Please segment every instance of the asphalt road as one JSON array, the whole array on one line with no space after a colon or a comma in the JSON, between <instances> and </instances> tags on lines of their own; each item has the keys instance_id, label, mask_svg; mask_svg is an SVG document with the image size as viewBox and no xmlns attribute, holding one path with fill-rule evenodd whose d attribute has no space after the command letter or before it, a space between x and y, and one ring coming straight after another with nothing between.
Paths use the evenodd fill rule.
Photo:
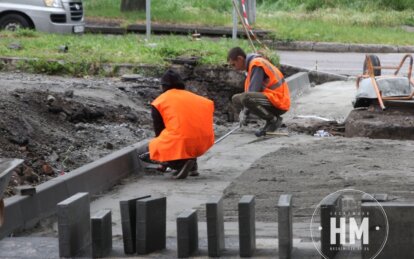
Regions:
<instances>
[{"instance_id":1,"label":"asphalt road","mask_svg":"<svg viewBox=\"0 0 414 259\"><path fill-rule=\"evenodd\" d=\"M366 53L341 53L319 52L293 51L277 51L281 59L281 63L305 68L307 69L346 75L355 76L362 73L363 65ZM393 53L387 54L382 53L376 54L380 59L381 65L394 66L398 66L405 54L397 53ZM404 66L402 70L403 74L407 74L408 66ZM384 73L390 74L394 70L387 70Z\"/></svg>"}]
</instances>

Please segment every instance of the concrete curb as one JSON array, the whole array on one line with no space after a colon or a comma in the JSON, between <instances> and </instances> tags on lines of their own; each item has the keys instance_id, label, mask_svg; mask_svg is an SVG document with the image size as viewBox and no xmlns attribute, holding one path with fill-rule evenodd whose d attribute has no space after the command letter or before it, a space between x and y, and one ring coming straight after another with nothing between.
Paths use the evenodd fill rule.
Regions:
<instances>
[{"instance_id":1,"label":"concrete curb","mask_svg":"<svg viewBox=\"0 0 414 259\"><path fill-rule=\"evenodd\" d=\"M145 142L140 142L108 155L98 160L74 170L69 173L46 182L37 186L37 193L32 196L15 196L5 199L5 220L4 224L0 229L0 239L14 232L31 228L36 225L39 221L45 218L56 214L58 203L79 192L88 192L92 196L107 190L116 184L122 179L133 173L141 173L141 167L136 152L136 148Z\"/></svg>"},{"instance_id":2,"label":"concrete curb","mask_svg":"<svg viewBox=\"0 0 414 259\"><path fill-rule=\"evenodd\" d=\"M329 52L347 52L370 53L414 53L414 46L401 46L374 44L354 44L348 43L326 42L294 41L264 40L262 42L272 49L279 50L306 51ZM156 34L181 34L188 35L196 31L202 35L222 37L223 36L232 37L232 27L211 27L201 26L169 25L152 25L152 32ZM125 28L118 26L112 26L93 24L86 24L85 31L89 33L109 34L146 33L146 25L134 24L130 25ZM271 32L266 30L254 30L255 34L260 38L266 37ZM242 38L245 34L244 31L238 30L237 35Z\"/></svg>"},{"instance_id":3,"label":"concrete curb","mask_svg":"<svg viewBox=\"0 0 414 259\"><path fill-rule=\"evenodd\" d=\"M196 32L202 35L207 36L220 37L225 36L232 37L232 27L217 26L213 27L209 26L191 25L167 25L151 24L151 32L155 34L171 34L190 35ZM146 24L131 24L125 27L117 26L104 25L92 23L85 26L85 32L89 33L98 34L115 34L115 35L131 33L146 33ZM271 32L266 30L253 30L255 34L259 37L265 37ZM239 29L237 32L237 37L245 37L245 32Z\"/></svg>"},{"instance_id":4,"label":"concrete curb","mask_svg":"<svg viewBox=\"0 0 414 259\"><path fill-rule=\"evenodd\" d=\"M281 64L281 69L284 74L291 74L293 75L300 72L307 72L309 77L310 82L317 84L320 84L333 81L347 81L353 79L353 77L349 76L340 75L331 73L312 70L287 64Z\"/></svg>"},{"instance_id":5,"label":"concrete curb","mask_svg":"<svg viewBox=\"0 0 414 259\"><path fill-rule=\"evenodd\" d=\"M402 46L371 44L355 44L341 43L319 42L310 42L292 41L288 42L284 41L277 41L265 40L264 43L273 49L280 50L303 51L328 52L346 52L369 53L414 53L414 46Z\"/></svg>"}]
</instances>

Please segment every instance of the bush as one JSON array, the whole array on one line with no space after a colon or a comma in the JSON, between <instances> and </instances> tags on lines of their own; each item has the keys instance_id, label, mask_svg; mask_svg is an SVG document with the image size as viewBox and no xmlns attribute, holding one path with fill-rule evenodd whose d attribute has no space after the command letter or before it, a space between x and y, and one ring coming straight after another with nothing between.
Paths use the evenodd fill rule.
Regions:
<instances>
[{"instance_id":1,"label":"bush","mask_svg":"<svg viewBox=\"0 0 414 259\"><path fill-rule=\"evenodd\" d=\"M382 1L377 1L382 5L389 8L394 10L401 11L408 9L414 9L414 1L410 0L380 0Z\"/></svg>"}]
</instances>

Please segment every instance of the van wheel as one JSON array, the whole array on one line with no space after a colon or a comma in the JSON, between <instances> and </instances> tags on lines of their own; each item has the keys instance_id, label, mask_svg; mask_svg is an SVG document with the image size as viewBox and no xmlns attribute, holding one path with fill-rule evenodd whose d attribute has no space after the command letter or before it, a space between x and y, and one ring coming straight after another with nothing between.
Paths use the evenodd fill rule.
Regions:
<instances>
[{"instance_id":1,"label":"van wheel","mask_svg":"<svg viewBox=\"0 0 414 259\"><path fill-rule=\"evenodd\" d=\"M372 64L375 68L376 65L377 67L381 66L380 60L378 56L376 55L368 55L368 56L371 60ZM367 60L364 61L363 70L363 74L367 74L368 73L368 69ZM374 69L374 76L380 76L381 74L381 70L379 67L378 69Z\"/></svg>"},{"instance_id":2,"label":"van wheel","mask_svg":"<svg viewBox=\"0 0 414 259\"><path fill-rule=\"evenodd\" d=\"M30 28L30 24L28 20L24 17L22 15L16 14L8 14L0 18L0 28L5 30L14 31L25 28Z\"/></svg>"}]
</instances>

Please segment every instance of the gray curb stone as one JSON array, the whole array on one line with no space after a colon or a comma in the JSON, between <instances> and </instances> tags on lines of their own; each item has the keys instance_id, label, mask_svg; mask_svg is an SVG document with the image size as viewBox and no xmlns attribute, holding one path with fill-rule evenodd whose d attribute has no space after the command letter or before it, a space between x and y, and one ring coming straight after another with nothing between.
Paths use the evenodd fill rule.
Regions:
<instances>
[{"instance_id":1,"label":"gray curb stone","mask_svg":"<svg viewBox=\"0 0 414 259\"><path fill-rule=\"evenodd\" d=\"M293 245L293 221L292 206L293 208L292 195L290 194L285 194L280 196L278 204L278 227L279 249L279 259L290 259L291 257Z\"/></svg>"},{"instance_id":2,"label":"gray curb stone","mask_svg":"<svg viewBox=\"0 0 414 259\"><path fill-rule=\"evenodd\" d=\"M112 249L112 216L110 210L101 210L91 217L91 222L92 244L92 258L102 258L107 256L111 253Z\"/></svg>"},{"instance_id":3,"label":"gray curb stone","mask_svg":"<svg viewBox=\"0 0 414 259\"><path fill-rule=\"evenodd\" d=\"M92 247L90 213L90 208L89 193L78 193L57 204L58 225L59 247L59 257L91 257Z\"/></svg>"},{"instance_id":4,"label":"gray curb stone","mask_svg":"<svg viewBox=\"0 0 414 259\"><path fill-rule=\"evenodd\" d=\"M239 201L238 206L239 216L238 214L239 222L239 247L240 257L252 257L256 249L256 237L255 214L255 197L252 195L244 195Z\"/></svg>"},{"instance_id":5,"label":"gray curb stone","mask_svg":"<svg viewBox=\"0 0 414 259\"><path fill-rule=\"evenodd\" d=\"M176 220L177 224L177 258L184 258L189 257L197 252L199 248L198 231L198 223L197 210L192 209L190 210L186 210L179 215Z\"/></svg>"},{"instance_id":6,"label":"gray curb stone","mask_svg":"<svg viewBox=\"0 0 414 259\"><path fill-rule=\"evenodd\" d=\"M132 145L108 155L98 160L74 170L69 173L50 180L35 187L37 191L33 196L15 196L5 199L5 216L6 220L0 230L0 239L14 232L32 228L41 220L45 218L56 214L57 211L56 204L65 199L78 192L88 192L92 195L107 190L116 184L122 179L133 173L142 173L141 167L136 154L136 148L140 146L143 142Z\"/></svg>"},{"instance_id":7,"label":"gray curb stone","mask_svg":"<svg viewBox=\"0 0 414 259\"><path fill-rule=\"evenodd\" d=\"M208 244L208 255L211 257L220 257L222 253L225 248L224 220L223 211L223 201L222 197L215 197L209 199L206 203L206 213Z\"/></svg>"}]
</instances>

